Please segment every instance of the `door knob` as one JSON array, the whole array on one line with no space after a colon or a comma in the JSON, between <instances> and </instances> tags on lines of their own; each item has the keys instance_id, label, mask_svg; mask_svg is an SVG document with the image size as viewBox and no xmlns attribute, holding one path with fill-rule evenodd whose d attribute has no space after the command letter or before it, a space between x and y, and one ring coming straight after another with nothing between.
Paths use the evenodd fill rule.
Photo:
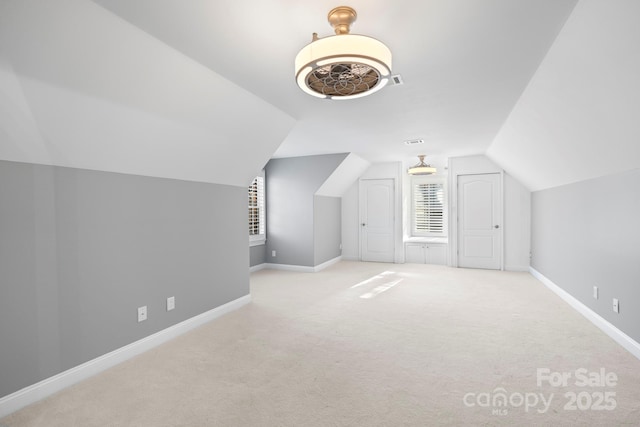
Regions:
<instances>
[{"instance_id":1,"label":"door knob","mask_svg":"<svg viewBox=\"0 0 640 427\"><path fill-rule=\"evenodd\" d=\"M498 229L500 226L499 225L495 225L494 228Z\"/></svg>"},{"instance_id":2,"label":"door knob","mask_svg":"<svg viewBox=\"0 0 640 427\"><path fill-rule=\"evenodd\" d=\"M364 223L361 224L363 227L367 225Z\"/></svg>"}]
</instances>

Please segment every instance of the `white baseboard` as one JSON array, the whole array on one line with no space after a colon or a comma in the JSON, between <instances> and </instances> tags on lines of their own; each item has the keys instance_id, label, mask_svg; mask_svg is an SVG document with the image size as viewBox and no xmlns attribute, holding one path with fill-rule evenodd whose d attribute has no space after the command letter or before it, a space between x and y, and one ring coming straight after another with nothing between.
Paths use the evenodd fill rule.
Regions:
<instances>
[{"instance_id":1,"label":"white baseboard","mask_svg":"<svg viewBox=\"0 0 640 427\"><path fill-rule=\"evenodd\" d=\"M314 267L314 272L318 272L324 269L341 261L342 257L338 255L338 257L332 259L325 262Z\"/></svg>"},{"instance_id":2,"label":"white baseboard","mask_svg":"<svg viewBox=\"0 0 640 427\"><path fill-rule=\"evenodd\" d=\"M524 265L505 265L505 271L522 272L529 272L530 270L530 266Z\"/></svg>"},{"instance_id":3,"label":"white baseboard","mask_svg":"<svg viewBox=\"0 0 640 427\"><path fill-rule=\"evenodd\" d=\"M0 398L0 419L28 405L36 402L57 392L149 350L208 322L248 304L251 300L251 295L246 295L235 300L184 321L132 343L77 366L34 384L4 397Z\"/></svg>"},{"instance_id":4,"label":"white baseboard","mask_svg":"<svg viewBox=\"0 0 640 427\"><path fill-rule=\"evenodd\" d=\"M253 266L250 267L249 272L252 273L267 268L268 264L267 263L263 263L261 264L260 264Z\"/></svg>"},{"instance_id":5,"label":"white baseboard","mask_svg":"<svg viewBox=\"0 0 640 427\"><path fill-rule=\"evenodd\" d=\"M339 256L335 258L318 265L314 267L308 266L291 265L285 264L270 263L266 263L264 268L287 271L298 272L311 273L318 272L340 261L343 257Z\"/></svg>"},{"instance_id":6,"label":"white baseboard","mask_svg":"<svg viewBox=\"0 0 640 427\"><path fill-rule=\"evenodd\" d=\"M314 267L308 266L291 265L285 264L270 263L266 263L265 268L269 269L286 271L311 273L314 272Z\"/></svg>"},{"instance_id":7,"label":"white baseboard","mask_svg":"<svg viewBox=\"0 0 640 427\"><path fill-rule=\"evenodd\" d=\"M567 292L558 286L546 277L532 267L529 270L531 274L556 294L610 337L632 354L640 360L640 344L624 333Z\"/></svg>"}]
</instances>

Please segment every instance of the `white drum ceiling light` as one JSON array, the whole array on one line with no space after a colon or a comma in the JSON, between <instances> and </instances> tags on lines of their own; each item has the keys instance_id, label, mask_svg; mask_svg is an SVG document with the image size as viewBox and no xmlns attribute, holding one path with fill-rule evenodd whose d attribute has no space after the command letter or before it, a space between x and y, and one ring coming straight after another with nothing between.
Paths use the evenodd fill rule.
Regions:
<instances>
[{"instance_id":1,"label":"white drum ceiling light","mask_svg":"<svg viewBox=\"0 0 640 427\"><path fill-rule=\"evenodd\" d=\"M420 161L417 165L411 167L406 171L410 175L428 175L435 174L437 170L429 164L425 164L424 161L425 155L419 155L418 157Z\"/></svg>"},{"instance_id":2,"label":"white drum ceiling light","mask_svg":"<svg viewBox=\"0 0 640 427\"><path fill-rule=\"evenodd\" d=\"M318 39L317 33L313 34L312 42L303 48L296 57L295 62L296 81L300 88L310 95L321 98L338 99L351 99L365 96L373 93L383 88L387 83L391 74L392 58L391 51L382 42L367 36L349 34L350 26L357 18L355 10L346 6L340 6L331 10L328 15L328 20L335 30L336 35Z\"/></svg>"}]
</instances>

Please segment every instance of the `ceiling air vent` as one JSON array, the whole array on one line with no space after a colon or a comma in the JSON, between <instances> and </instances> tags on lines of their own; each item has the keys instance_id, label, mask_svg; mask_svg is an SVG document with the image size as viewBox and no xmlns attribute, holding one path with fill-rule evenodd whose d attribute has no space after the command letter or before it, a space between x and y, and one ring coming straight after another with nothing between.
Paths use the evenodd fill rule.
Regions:
<instances>
[{"instance_id":1,"label":"ceiling air vent","mask_svg":"<svg viewBox=\"0 0 640 427\"><path fill-rule=\"evenodd\" d=\"M400 74L396 74L391 76L391 82L390 80L391 85L400 85L404 84L404 82L402 77Z\"/></svg>"},{"instance_id":2,"label":"ceiling air vent","mask_svg":"<svg viewBox=\"0 0 640 427\"><path fill-rule=\"evenodd\" d=\"M405 144L409 146L413 145L422 144L424 143L424 140L422 139L411 139L413 140L408 140L404 141Z\"/></svg>"}]
</instances>

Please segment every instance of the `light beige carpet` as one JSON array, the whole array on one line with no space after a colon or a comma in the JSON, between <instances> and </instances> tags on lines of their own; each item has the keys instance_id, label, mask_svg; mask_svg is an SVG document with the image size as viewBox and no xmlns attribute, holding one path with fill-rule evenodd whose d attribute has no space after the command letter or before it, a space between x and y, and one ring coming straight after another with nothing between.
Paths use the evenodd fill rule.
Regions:
<instances>
[{"instance_id":1,"label":"light beige carpet","mask_svg":"<svg viewBox=\"0 0 640 427\"><path fill-rule=\"evenodd\" d=\"M342 262L319 273L309 274L264 270L251 275L253 303L237 311L1 420L7 426L374 426L501 425L640 425L640 362L528 274L447 268L442 266ZM609 376L607 384L599 386L601 369ZM567 376L566 385L549 382ZM537 384L539 369L547 375ZM579 386L585 376L592 381L587 385Z\"/></svg>"}]
</instances>

